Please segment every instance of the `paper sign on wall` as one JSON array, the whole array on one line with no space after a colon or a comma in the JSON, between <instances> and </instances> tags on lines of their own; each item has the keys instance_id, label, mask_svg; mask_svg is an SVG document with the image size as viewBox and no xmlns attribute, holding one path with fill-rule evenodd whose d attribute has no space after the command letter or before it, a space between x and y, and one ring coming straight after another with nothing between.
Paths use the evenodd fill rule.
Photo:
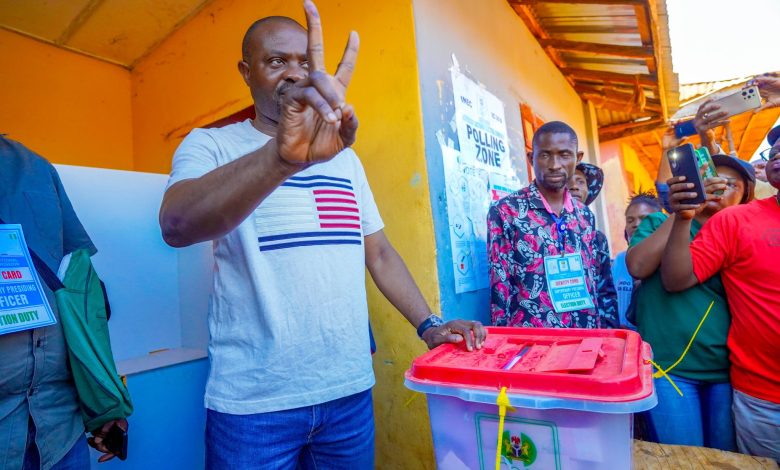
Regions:
<instances>
[{"instance_id":1,"label":"paper sign on wall","mask_svg":"<svg viewBox=\"0 0 780 470\"><path fill-rule=\"evenodd\" d=\"M515 174L510 161L509 149L503 103L495 96L461 73L456 65L451 70L454 97L455 117L463 164L483 169L490 173L495 173L511 176Z\"/></svg>"},{"instance_id":2,"label":"paper sign on wall","mask_svg":"<svg viewBox=\"0 0 780 470\"><path fill-rule=\"evenodd\" d=\"M487 255L487 214L491 203L518 189L521 184L511 164L503 104L498 98L460 72L456 62L451 71L454 97L455 119L460 150L447 146L443 141L441 147L445 179L454 278L456 294L485 288L489 286Z\"/></svg>"}]
</instances>

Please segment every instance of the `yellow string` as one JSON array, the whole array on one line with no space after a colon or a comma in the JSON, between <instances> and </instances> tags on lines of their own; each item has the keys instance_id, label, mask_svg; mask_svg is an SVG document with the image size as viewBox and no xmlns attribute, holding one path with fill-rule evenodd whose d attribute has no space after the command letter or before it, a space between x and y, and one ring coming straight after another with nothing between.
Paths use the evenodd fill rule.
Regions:
<instances>
[{"instance_id":1,"label":"yellow string","mask_svg":"<svg viewBox=\"0 0 780 470\"><path fill-rule=\"evenodd\" d=\"M675 383L657 363L651 360L647 360L660 371L656 372L653 376L655 378L662 376L667 379L680 396L683 396L683 394Z\"/></svg>"},{"instance_id":2,"label":"yellow string","mask_svg":"<svg viewBox=\"0 0 780 470\"><path fill-rule=\"evenodd\" d=\"M500 470L502 440L505 416L507 409L514 412L514 408L510 407L510 402L506 393L506 387L502 387L495 403L499 406L499 418L498 441L496 453L496 470Z\"/></svg>"},{"instance_id":3,"label":"yellow string","mask_svg":"<svg viewBox=\"0 0 780 470\"><path fill-rule=\"evenodd\" d=\"M647 361L659 370L653 374L654 379L662 377L666 378L678 393L681 397L683 394L671 378L667 373L676 367L683 360L694 341L699 331L714 305L715 301L713 300L706 311L683 352L676 362L664 370L655 362L651 360Z\"/></svg>"}]
</instances>

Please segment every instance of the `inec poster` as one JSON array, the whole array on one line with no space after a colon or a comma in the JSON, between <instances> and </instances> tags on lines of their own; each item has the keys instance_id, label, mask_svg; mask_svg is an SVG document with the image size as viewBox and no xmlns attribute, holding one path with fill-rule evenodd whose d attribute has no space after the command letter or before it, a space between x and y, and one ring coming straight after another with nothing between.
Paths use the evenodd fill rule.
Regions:
<instances>
[{"instance_id":1,"label":"inec poster","mask_svg":"<svg viewBox=\"0 0 780 470\"><path fill-rule=\"evenodd\" d=\"M490 203L521 187L511 163L503 103L494 95L461 73L453 56L454 65L451 70L457 135L460 150L441 144L446 187L447 204L456 294L488 287L487 240L486 219Z\"/></svg>"}]
</instances>

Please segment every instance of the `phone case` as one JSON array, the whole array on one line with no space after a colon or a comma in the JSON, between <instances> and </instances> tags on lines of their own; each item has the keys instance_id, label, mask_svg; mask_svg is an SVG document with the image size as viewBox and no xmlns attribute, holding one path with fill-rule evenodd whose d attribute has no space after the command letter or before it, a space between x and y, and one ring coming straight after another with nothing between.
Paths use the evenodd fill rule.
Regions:
<instances>
[{"instance_id":1,"label":"phone case","mask_svg":"<svg viewBox=\"0 0 780 470\"><path fill-rule=\"evenodd\" d=\"M727 112L727 118L750 110L759 108L761 105L761 100L757 86L751 86L742 89L738 92L719 99L713 102L718 104L722 110Z\"/></svg>"},{"instance_id":2,"label":"phone case","mask_svg":"<svg viewBox=\"0 0 780 470\"><path fill-rule=\"evenodd\" d=\"M691 120L680 122L674 126L674 130L677 138L682 138L684 137L696 135L696 131L692 118Z\"/></svg>"},{"instance_id":3,"label":"phone case","mask_svg":"<svg viewBox=\"0 0 780 470\"><path fill-rule=\"evenodd\" d=\"M118 426L113 425L104 437L104 443L111 453L117 456L121 460L126 460L127 456L127 452L128 438L127 433Z\"/></svg>"},{"instance_id":4,"label":"phone case","mask_svg":"<svg viewBox=\"0 0 780 470\"><path fill-rule=\"evenodd\" d=\"M703 183L700 173L695 150L692 144L685 144L671 150L669 154L669 162L673 176L685 176L688 183L693 183L694 187L689 191L695 191L697 194L696 198L680 201L684 204L696 204L703 203L706 199Z\"/></svg>"}]
</instances>

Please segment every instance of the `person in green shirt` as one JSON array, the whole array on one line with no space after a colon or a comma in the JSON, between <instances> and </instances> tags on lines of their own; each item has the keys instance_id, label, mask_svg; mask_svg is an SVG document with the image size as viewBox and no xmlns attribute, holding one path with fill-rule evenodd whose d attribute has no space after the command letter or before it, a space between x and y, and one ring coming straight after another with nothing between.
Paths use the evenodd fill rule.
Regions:
<instances>
[{"instance_id":1,"label":"person in green shirt","mask_svg":"<svg viewBox=\"0 0 780 470\"><path fill-rule=\"evenodd\" d=\"M642 338L652 346L655 363L668 374L669 380L659 372L655 374L655 385L659 404L648 412L650 426L659 443L702 446L732 451L736 449L731 404L732 391L729 381L729 361L726 341L730 322L730 316L724 288L719 276L715 276L706 282L678 293L669 293L663 288L659 267L674 217L658 212L647 216L633 235L626 259L628 269L632 276L642 280L636 298L636 323ZM713 160L719 176L705 181L709 201L693 221L690 236L694 237L704 223L717 212L730 206L748 202L753 198L755 176L751 164L725 155L714 155ZM678 178L671 178L669 184L678 183ZM720 189L724 193L719 196L713 194Z\"/></svg>"}]
</instances>

